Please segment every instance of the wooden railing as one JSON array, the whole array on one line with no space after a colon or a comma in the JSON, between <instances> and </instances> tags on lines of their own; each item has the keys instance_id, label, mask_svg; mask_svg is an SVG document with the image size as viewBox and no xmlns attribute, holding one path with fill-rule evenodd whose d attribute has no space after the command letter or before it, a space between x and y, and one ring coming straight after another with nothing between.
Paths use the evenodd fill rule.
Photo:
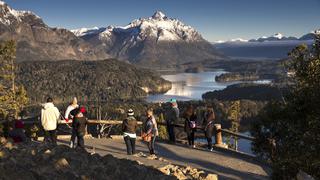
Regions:
<instances>
[{"instance_id":1,"label":"wooden railing","mask_svg":"<svg viewBox=\"0 0 320 180\"><path fill-rule=\"evenodd\" d=\"M215 138L216 146L223 146L222 137L222 133L234 136L235 137L244 139L252 141L255 141L255 138L244 134L233 132L229 130L225 129L222 129L220 124L214 124L215 128ZM104 125L118 125L122 124L122 121L118 120L91 120L93 119L89 120L88 121L89 124ZM57 123L62 124L71 124L72 122L70 121L66 122L65 120L61 120ZM39 121L25 121L25 124L31 124L40 123ZM174 124L175 127L180 128L184 128L184 125L182 124ZM197 126L197 130L204 131L204 127L199 126L198 128ZM168 125L165 123L161 123L161 122L157 124L160 125L164 126ZM142 125L142 121L138 121L138 125ZM0 121L0 123L4 123L6 121Z\"/></svg>"}]
</instances>

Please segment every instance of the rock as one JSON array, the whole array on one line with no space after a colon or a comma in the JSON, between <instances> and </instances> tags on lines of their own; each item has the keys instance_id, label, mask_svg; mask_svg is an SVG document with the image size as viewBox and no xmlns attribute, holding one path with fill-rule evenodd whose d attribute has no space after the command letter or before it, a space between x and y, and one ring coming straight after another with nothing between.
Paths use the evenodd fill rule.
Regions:
<instances>
[{"instance_id":1,"label":"rock","mask_svg":"<svg viewBox=\"0 0 320 180\"><path fill-rule=\"evenodd\" d=\"M3 137L0 137L0 144L2 145L7 143L7 139Z\"/></svg>"},{"instance_id":2,"label":"rock","mask_svg":"<svg viewBox=\"0 0 320 180\"><path fill-rule=\"evenodd\" d=\"M35 156L37 152L36 151L35 149L32 149L30 153L31 153L31 155Z\"/></svg>"},{"instance_id":3,"label":"rock","mask_svg":"<svg viewBox=\"0 0 320 180\"><path fill-rule=\"evenodd\" d=\"M171 165L172 164L159 168L159 169L162 173L175 176L177 179L182 180L189 179L208 180L218 180L217 175L213 174L209 174L204 172L205 171L195 169L190 167L186 167Z\"/></svg>"},{"instance_id":4,"label":"rock","mask_svg":"<svg viewBox=\"0 0 320 180\"><path fill-rule=\"evenodd\" d=\"M55 168L59 170L62 170L66 168L69 168L70 166L68 162L65 158L62 158L58 160L55 164Z\"/></svg>"},{"instance_id":5,"label":"rock","mask_svg":"<svg viewBox=\"0 0 320 180\"><path fill-rule=\"evenodd\" d=\"M10 150L13 149L13 143L12 142L8 142L3 146L6 148Z\"/></svg>"},{"instance_id":6,"label":"rock","mask_svg":"<svg viewBox=\"0 0 320 180\"><path fill-rule=\"evenodd\" d=\"M176 179L172 176L168 176L153 168L145 166L141 163L129 160L115 158L111 155L107 155L103 157L97 154L91 155L85 151L70 149L69 147L60 145L50 147L44 144L35 144L31 143L27 145L19 145L17 149L10 150L7 148L2 148L0 152L7 155L0 158L0 179L22 179L42 179L81 179L85 180L90 179L96 179L96 177L103 177L102 179L110 180L115 179L130 179L134 180L147 179Z\"/></svg>"},{"instance_id":7,"label":"rock","mask_svg":"<svg viewBox=\"0 0 320 180\"><path fill-rule=\"evenodd\" d=\"M158 159L157 158L157 156L155 155L154 155L147 156L147 159L154 160Z\"/></svg>"},{"instance_id":8,"label":"rock","mask_svg":"<svg viewBox=\"0 0 320 180\"><path fill-rule=\"evenodd\" d=\"M181 172L183 171L177 171L172 174L176 177L178 178L176 179L183 180L189 179Z\"/></svg>"},{"instance_id":9,"label":"rock","mask_svg":"<svg viewBox=\"0 0 320 180\"><path fill-rule=\"evenodd\" d=\"M300 170L299 171L296 177L297 180L314 180L314 178L306 173Z\"/></svg>"},{"instance_id":10,"label":"rock","mask_svg":"<svg viewBox=\"0 0 320 180\"><path fill-rule=\"evenodd\" d=\"M51 151L49 149L45 151L44 154L51 154Z\"/></svg>"},{"instance_id":11,"label":"rock","mask_svg":"<svg viewBox=\"0 0 320 180\"><path fill-rule=\"evenodd\" d=\"M208 174L205 178L204 180L218 180L218 176L215 174Z\"/></svg>"}]
</instances>

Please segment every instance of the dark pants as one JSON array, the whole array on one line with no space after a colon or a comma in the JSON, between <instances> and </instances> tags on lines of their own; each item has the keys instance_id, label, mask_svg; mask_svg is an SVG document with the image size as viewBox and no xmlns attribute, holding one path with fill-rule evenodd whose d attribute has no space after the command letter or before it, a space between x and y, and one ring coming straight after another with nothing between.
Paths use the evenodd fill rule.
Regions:
<instances>
[{"instance_id":1,"label":"dark pants","mask_svg":"<svg viewBox=\"0 0 320 180\"><path fill-rule=\"evenodd\" d=\"M195 132L196 131L192 130L191 131L187 133L188 143L190 145L194 145L194 138Z\"/></svg>"},{"instance_id":2,"label":"dark pants","mask_svg":"<svg viewBox=\"0 0 320 180\"><path fill-rule=\"evenodd\" d=\"M148 142L148 147L150 154L155 154L154 148L156 137L157 136L152 136L152 138L150 142Z\"/></svg>"},{"instance_id":3,"label":"dark pants","mask_svg":"<svg viewBox=\"0 0 320 180\"><path fill-rule=\"evenodd\" d=\"M84 142L84 133L80 132L76 132L77 142L77 147L85 149Z\"/></svg>"},{"instance_id":4,"label":"dark pants","mask_svg":"<svg viewBox=\"0 0 320 180\"><path fill-rule=\"evenodd\" d=\"M167 129L169 137L169 141L175 143L176 141L175 134L174 125L168 124L167 125Z\"/></svg>"},{"instance_id":5,"label":"dark pants","mask_svg":"<svg viewBox=\"0 0 320 180\"><path fill-rule=\"evenodd\" d=\"M45 131L45 142L48 143L53 143L51 144L56 145L57 144L56 139L56 130L52 130L48 131Z\"/></svg>"},{"instance_id":6,"label":"dark pants","mask_svg":"<svg viewBox=\"0 0 320 180\"><path fill-rule=\"evenodd\" d=\"M212 147L212 137L207 137L208 147L208 149L211 149Z\"/></svg>"},{"instance_id":7,"label":"dark pants","mask_svg":"<svg viewBox=\"0 0 320 180\"><path fill-rule=\"evenodd\" d=\"M205 134L208 144L208 149L211 149L212 147L212 140L213 132L214 128L213 130L213 125L210 124L206 129Z\"/></svg>"},{"instance_id":8,"label":"dark pants","mask_svg":"<svg viewBox=\"0 0 320 180\"><path fill-rule=\"evenodd\" d=\"M75 148L76 146L75 145L75 141L77 136L77 132L73 127L72 129L71 140L70 144L71 142L71 148Z\"/></svg>"},{"instance_id":9,"label":"dark pants","mask_svg":"<svg viewBox=\"0 0 320 180\"><path fill-rule=\"evenodd\" d=\"M127 154L130 155L135 154L135 144L136 138L130 138L129 136L125 136L124 139L126 146L127 150Z\"/></svg>"}]
</instances>

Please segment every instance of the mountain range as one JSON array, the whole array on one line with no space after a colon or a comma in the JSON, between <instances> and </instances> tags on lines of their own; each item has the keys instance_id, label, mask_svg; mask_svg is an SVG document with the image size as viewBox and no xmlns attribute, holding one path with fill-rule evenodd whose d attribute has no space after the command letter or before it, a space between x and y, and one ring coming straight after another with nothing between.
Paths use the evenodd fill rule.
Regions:
<instances>
[{"instance_id":1,"label":"mountain range","mask_svg":"<svg viewBox=\"0 0 320 180\"><path fill-rule=\"evenodd\" d=\"M230 39L232 40L224 41L220 40L220 41L213 42L213 44L230 43L237 43L256 42L273 42L286 41L290 42L291 41L313 41L314 39L315 33L318 33L318 31L320 32L320 30L318 30L317 31L308 33L303 35L300 37L288 36L284 36L284 35L280 33L276 33L273 35L269 36L265 36L259 37L261 38L247 40L242 38Z\"/></svg>"},{"instance_id":2,"label":"mountain range","mask_svg":"<svg viewBox=\"0 0 320 180\"><path fill-rule=\"evenodd\" d=\"M315 33L318 33L318 31L314 32L308 33L298 38L290 36L288 38L280 33L277 33L271 36L265 36L255 39L246 40L241 38L234 39L227 41L219 41L212 43L214 47L225 55L231 58L242 59L275 59L275 60L279 59L286 58L288 53L295 47L301 44L306 44L311 46L314 40Z\"/></svg>"},{"instance_id":3,"label":"mountain range","mask_svg":"<svg viewBox=\"0 0 320 180\"><path fill-rule=\"evenodd\" d=\"M60 28L52 28L46 25L40 17L29 11L22 11L14 10L1 0L0 3L0 41L11 40L15 40L17 43L17 60L20 61L47 60L77 59L80 60L89 60L104 59L110 57L106 52L98 46L93 46L75 35L68 30Z\"/></svg>"},{"instance_id":4,"label":"mountain range","mask_svg":"<svg viewBox=\"0 0 320 180\"><path fill-rule=\"evenodd\" d=\"M212 60L213 62L217 60L232 58L252 58L256 59L265 58L278 59L285 58L290 50L299 44L304 43L311 45L314 37L313 33L306 34L301 37L287 37L279 33L269 36L264 36L260 38L247 40L239 38L228 41L222 41L210 43L202 37L200 33L190 26L185 24L177 19L167 17L163 12L157 11L150 17L136 19L125 26L114 26L76 29L71 31L66 29L49 27L40 17L29 11L20 11L12 9L4 2L0 0L0 42L12 39L17 42L17 61L54 60L100 60L113 58L146 67L165 68L171 67L175 68L190 62L200 62L204 60Z\"/></svg>"},{"instance_id":5,"label":"mountain range","mask_svg":"<svg viewBox=\"0 0 320 180\"><path fill-rule=\"evenodd\" d=\"M155 12L153 16L146 18L137 19L123 27L110 26L102 28L96 28L90 29L84 28L70 31L62 28L54 28L47 26L40 17L29 11L21 11L15 10L10 7L4 2L0 0L0 42L11 39L17 41L17 61L23 61L46 60L63 60L67 59L74 60L99 60L103 59L114 58L135 64L152 67L157 66L175 66L182 63L207 59L218 59L223 57L220 53L193 28L176 19L169 18L163 13L159 11Z\"/></svg>"}]
</instances>

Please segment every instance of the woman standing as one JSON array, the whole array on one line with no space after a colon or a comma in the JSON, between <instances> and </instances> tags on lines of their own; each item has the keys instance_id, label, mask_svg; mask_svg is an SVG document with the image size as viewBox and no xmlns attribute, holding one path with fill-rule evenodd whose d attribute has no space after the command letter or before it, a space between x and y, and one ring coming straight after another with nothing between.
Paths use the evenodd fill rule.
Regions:
<instances>
[{"instance_id":1,"label":"woman standing","mask_svg":"<svg viewBox=\"0 0 320 180\"><path fill-rule=\"evenodd\" d=\"M191 106L189 106L185 112L184 111L183 117L185 120L185 122L184 129L187 134L188 142L189 146L195 148L194 141L194 137L196 130L196 121L197 117L195 113L194 112L194 108Z\"/></svg>"},{"instance_id":2,"label":"woman standing","mask_svg":"<svg viewBox=\"0 0 320 180\"><path fill-rule=\"evenodd\" d=\"M155 154L154 146L155 144L155 140L158 135L158 132L157 123L153 115L153 109L148 109L146 113L147 117L147 120L145 124L144 136L151 136L151 138L152 139L148 140L148 148L151 155Z\"/></svg>"},{"instance_id":3,"label":"woman standing","mask_svg":"<svg viewBox=\"0 0 320 180\"><path fill-rule=\"evenodd\" d=\"M131 109L129 109L127 113L127 118L123 121L122 126L122 132L123 130L125 145L126 143L127 153L128 155L132 155L135 154L135 145L136 137L137 121L134 116L134 111Z\"/></svg>"},{"instance_id":4,"label":"woman standing","mask_svg":"<svg viewBox=\"0 0 320 180\"><path fill-rule=\"evenodd\" d=\"M208 150L212 151L213 150L212 145L212 139L214 127L215 114L214 113L213 107L211 105L207 105L207 109L204 114L203 127L204 125L205 136L207 140L208 144Z\"/></svg>"},{"instance_id":5,"label":"woman standing","mask_svg":"<svg viewBox=\"0 0 320 180\"><path fill-rule=\"evenodd\" d=\"M73 120L74 116L74 113L70 113L72 112L76 109L79 108L78 101L77 103L77 98L75 97L74 96L73 100L67 108L65 112L65 116L64 117L67 123L68 123L69 119ZM77 133L74 129L73 127L70 141L70 148L75 148L75 142L77 134Z\"/></svg>"}]
</instances>

